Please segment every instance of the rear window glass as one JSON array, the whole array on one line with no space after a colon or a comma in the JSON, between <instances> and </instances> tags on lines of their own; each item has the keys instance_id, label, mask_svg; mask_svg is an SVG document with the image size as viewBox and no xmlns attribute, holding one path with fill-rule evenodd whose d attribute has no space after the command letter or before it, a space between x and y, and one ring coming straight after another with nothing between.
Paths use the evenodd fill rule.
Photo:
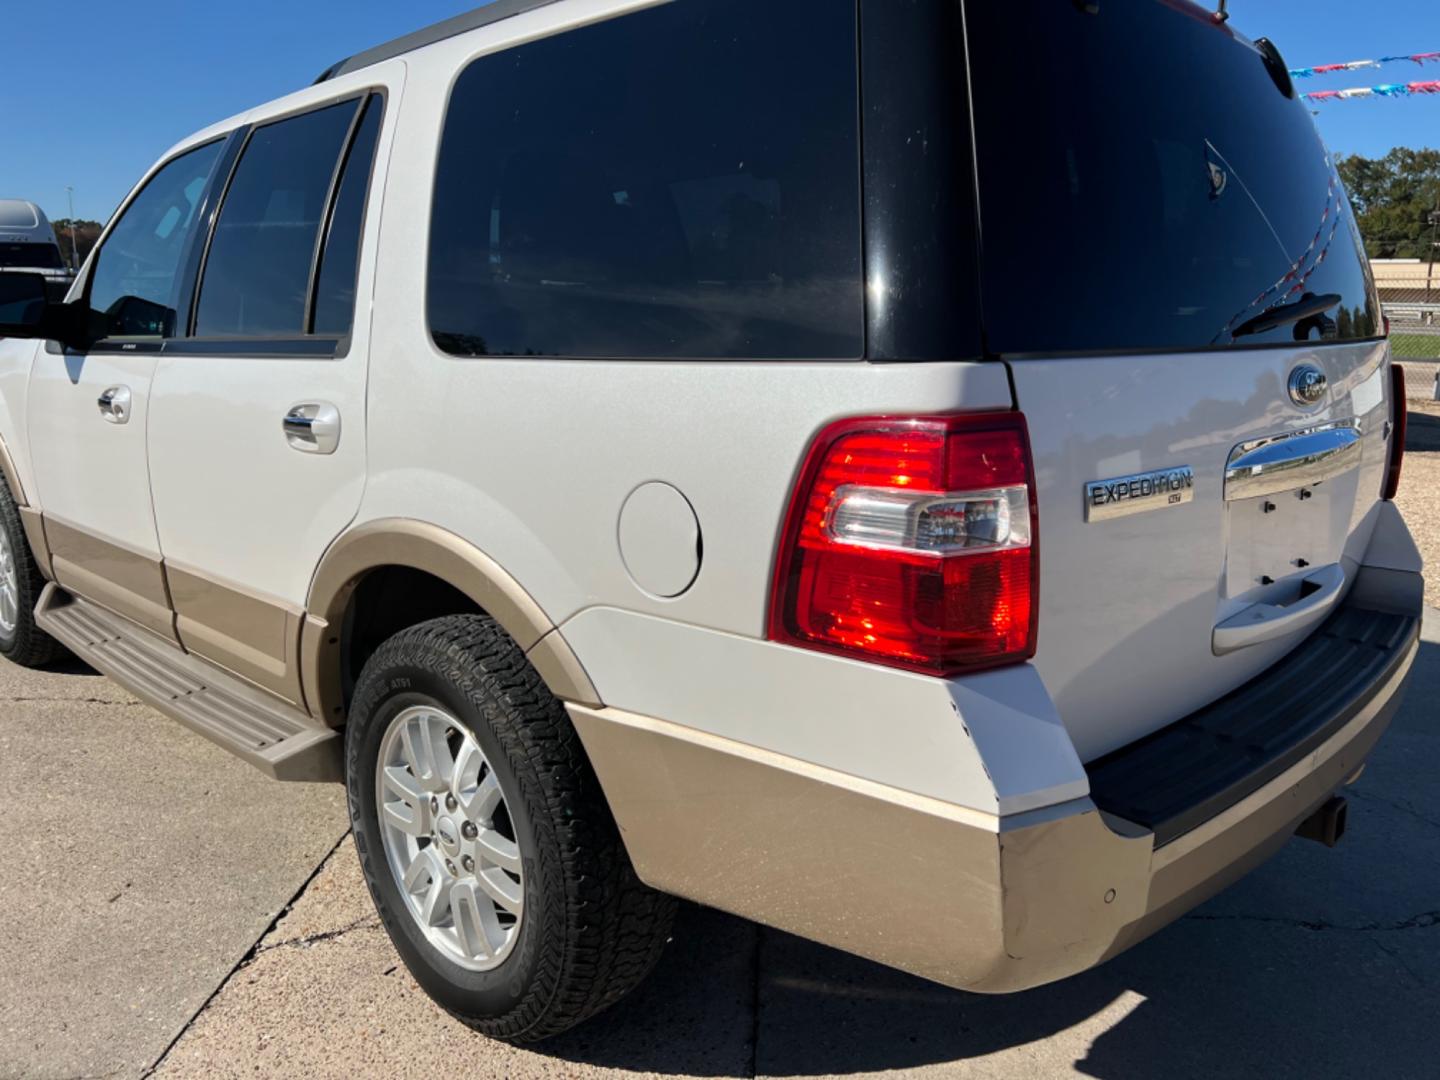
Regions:
<instances>
[{"instance_id":1,"label":"rear window glass","mask_svg":"<svg viewBox=\"0 0 1440 1080\"><path fill-rule=\"evenodd\" d=\"M1257 50L1184 0L1101 3L1096 14L1057 0L1011 0L967 4L983 239L983 298L989 347L1001 353L1219 347L1376 336L1378 311L1349 201L1303 102L1283 96Z\"/></svg>"},{"instance_id":2,"label":"rear window glass","mask_svg":"<svg viewBox=\"0 0 1440 1080\"><path fill-rule=\"evenodd\" d=\"M57 247L53 245L26 243L12 243L0 242L0 267L50 269L61 269L64 265Z\"/></svg>"},{"instance_id":3,"label":"rear window glass","mask_svg":"<svg viewBox=\"0 0 1440 1080\"><path fill-rule=\"evenodd\" d=\"M480 59L462 74L452 94L439 159L430 238L428 312L438 347L457 355L561 355L581 357L857 357L863 352L855 7L826 0L774 4L763 0L679 0Z\"/></svg>"},{"instance_id":4,"label":"rear window glass","mask_svg":"<svg viewBox=\"0 0 1440 1080\"><path fill-rule=\"evenodd\" d=\"M303 333L316 243L340 155L359 105L351 101L259 127L250 137L224 200L205 266L196 321L195 336L295 336Z\"/></svg>"}]
</instances>

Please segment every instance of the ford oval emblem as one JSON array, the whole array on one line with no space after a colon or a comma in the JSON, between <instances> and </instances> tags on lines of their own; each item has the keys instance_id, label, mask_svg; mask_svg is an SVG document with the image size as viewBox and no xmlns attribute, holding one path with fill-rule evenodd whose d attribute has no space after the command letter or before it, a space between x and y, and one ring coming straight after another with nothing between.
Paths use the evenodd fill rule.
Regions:
<instances>
[{"instance_id":1,"label":"ford oval emblem","mask_svg":"<svg viewBox=\"0 0 1440 1080\"><path fill-rule=\"evenodd\" d=\"M1288 385L1289 394L1293 402L1302 408L1316 405L1325 397L1328 385L1327 375L1314 364L1305 363L1298 366L1291 372Z\"/></svg>"}]
</instances>

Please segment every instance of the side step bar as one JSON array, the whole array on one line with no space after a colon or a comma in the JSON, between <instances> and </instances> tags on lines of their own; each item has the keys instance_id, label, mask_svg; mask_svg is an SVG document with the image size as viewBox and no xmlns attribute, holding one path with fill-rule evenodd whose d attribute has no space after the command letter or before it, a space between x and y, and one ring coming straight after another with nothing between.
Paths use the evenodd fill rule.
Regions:
<instances>
[{"instance_id":1,"label":"side step bar","mask_svg":"<svg viewBox=\"0 0 1440 1080\"><path fill-rule=\"evenodd\" d=\"M36 607L37 624L86 662L159 711L243 759L277 780L322 782L343 780L342 740L340 733L273 699L236 678L192 656L129 622L50 583L46 586Z\"/></svg>"}]
</instances>

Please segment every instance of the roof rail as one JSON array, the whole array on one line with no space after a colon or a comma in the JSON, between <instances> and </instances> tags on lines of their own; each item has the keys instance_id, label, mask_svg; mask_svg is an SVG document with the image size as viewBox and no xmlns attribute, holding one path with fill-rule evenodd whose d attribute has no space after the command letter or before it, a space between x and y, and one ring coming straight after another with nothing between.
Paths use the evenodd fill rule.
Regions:
<instances>
[{"instance_id":1,"label":"roof rail","mask_svg":"<svg viewBox=\"0 0 1440 1080\"><path fill-rule=\"evenodd\" d=\"M315 84L321 83L467 32L555 3L560 0L494 0L483 6L365 51L332 65L318 77Z\"/></svg>"}]
</instances>

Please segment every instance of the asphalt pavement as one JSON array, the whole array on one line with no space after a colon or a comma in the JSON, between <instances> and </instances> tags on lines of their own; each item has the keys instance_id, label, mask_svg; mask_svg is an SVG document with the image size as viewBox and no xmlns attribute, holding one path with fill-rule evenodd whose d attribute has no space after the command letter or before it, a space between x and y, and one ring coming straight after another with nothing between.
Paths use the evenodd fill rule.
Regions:
<instances>
[{"instance_id":1,"label":"asphalt pavement","mask_svg":"<svg viewBox=\"0 0 1440 1080\"><path fill-rule=\"evenodd\" d=\"M1408 700L1352 794L1349 834L1335 851L1299 840L1238 885L1140 946L1094 971L1018 997L989 998L959 993L712 911L686 906L660 968L637 994L589 1024L536 1050L518 1050L478 1037L434 1007L405 972L374 916L348 839L339 787L275 785L81 668L37 673L0 665L0 771L5 825L0 855L0 1077L398 1076L402 1075L800 1077L878 1073L923 1076L1268 1077L1436 1077L1440 968L1440 613L1431 611Z\"/></svg>"}]
</instances>

